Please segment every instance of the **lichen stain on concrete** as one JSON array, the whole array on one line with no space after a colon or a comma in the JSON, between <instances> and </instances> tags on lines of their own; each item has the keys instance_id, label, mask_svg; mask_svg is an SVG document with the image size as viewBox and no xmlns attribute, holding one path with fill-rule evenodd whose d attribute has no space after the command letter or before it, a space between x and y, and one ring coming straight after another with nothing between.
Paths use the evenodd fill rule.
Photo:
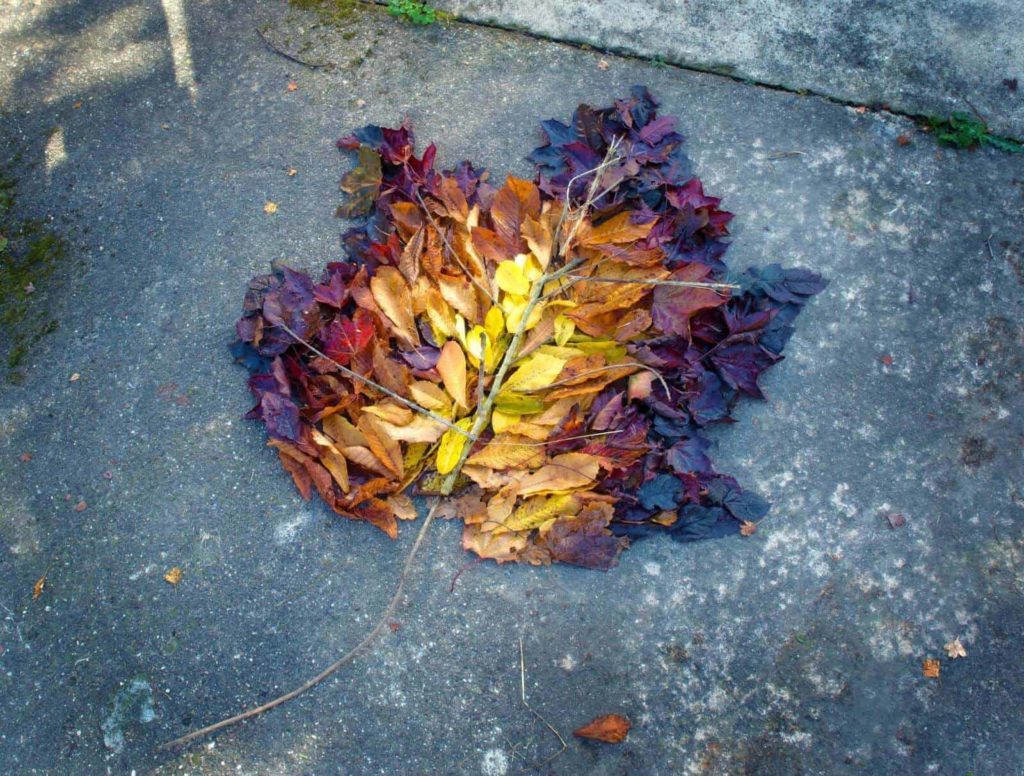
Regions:
<instances>
[{"instance_id":1,"label":"lichen stain on concrete","mask_svg":"<svg viewBox=\"0 0 1024 776\"><path fill-rule=\"evenodd\" d=\"M151 722L157 717L152 686L144 677L135 677L115 695L112 712L101 724L104 744L107 748L116 753L123 751L125 744L125 728L136 720L142 725Z\"/></svg>"}]
</instances>

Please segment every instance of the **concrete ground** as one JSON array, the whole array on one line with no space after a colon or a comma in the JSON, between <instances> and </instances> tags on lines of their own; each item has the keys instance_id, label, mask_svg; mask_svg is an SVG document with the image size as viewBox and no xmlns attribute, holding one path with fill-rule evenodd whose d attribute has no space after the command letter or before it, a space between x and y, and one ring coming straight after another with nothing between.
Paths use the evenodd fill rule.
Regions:
<instances>
[{"instance_id":1,"label":"concrete ground","mask_svg":"<svg viewBox=\"0 0 1024 776\"><path fill-rule=\"evenodd\" d=\"M18 178L18 213L46 219L66 241L66 264L32 298L61 324L28 351L19 382L0 386L0 767L2 773L483 773L1011 774L1024 771L1022 699L1024 372L1024 156L943 149L903 117L470 25L413 28L366 8L336 24L278 3L81 1L36 3L0 2L0 86L7 171ZM769 402L741 404L736 425L718 430L718 465L774 501L772 513L753 537L685 546L651 539L632 547L612 572L467 564L455 524L435 526L391 630L369 655L299 700L184 751L155 753L155 745L293 687L353 645L382 612L415 532L406 526L397 542L300 499L255 424L240 419L250 404L243 373L226 351L246 280L277 258L311 270L340 255L337 182L349 164L332 142L353 127L411 117L423 144L434 139L444 164L470 157L500 176L525 173L541 118L566 118L579 101L603 104L644 82L680 120L695 170L735 214L733 266L779 261L818 270L832 281L801 317L784 361L763 381ZM578 742L569 733L594 715L626 714L636 726L619 746ZM520 702L520 637L530 702L568 741L568 750L538 769L559 742ZM271 51L255 29L280 49L335 68L306 68ZM942 659L939 679L922 676L924 658ZM967 657L948 659L942 646L957 637ZM162 578L175 565L184 571L176 587Z\"/></svg>"}]
</instances>

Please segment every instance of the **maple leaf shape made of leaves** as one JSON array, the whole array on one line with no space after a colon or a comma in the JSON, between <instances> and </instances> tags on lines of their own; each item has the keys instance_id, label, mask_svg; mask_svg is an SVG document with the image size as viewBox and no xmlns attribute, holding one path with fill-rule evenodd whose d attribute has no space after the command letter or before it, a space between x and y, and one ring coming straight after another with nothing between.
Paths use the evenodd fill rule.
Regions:
<instances>
[{"instance_id":1,"label":"maple leaf shape made of leaves","mask_svg":"<svg viewBox=\"0 0 1024 776\"><path fill-rule=\"evenodd\" d=\"M398 520L413 517L407 495L458 495L465 548L493 560L609 569L632 540L661 533L681 542L752 532L769 504L712 466L704 429L726 420L741 394L760 398L759 375L779 361L799 309L826 284L811 272L771 266L732 276L724 263L730 217L688 172L673 117L657 115L657 103L644 87L635 87L630 96L600 110L582 104L569 123L543 121L547 142L529 156L538 168L534 181L510 177L498 188L467 161L446 172L434 169L434 146L417 157L411 128L364 127L337 144L358 155L359 164L341 184L352 196L341 215L367 214L367 222L343 235L348 261L327 264L319 283L285 266L250 281L232 353L247 369L256 404L247 417L263 421L283 466L305 499L315 491L333 511L397 536Z\"/></svg>"}]
</instances>

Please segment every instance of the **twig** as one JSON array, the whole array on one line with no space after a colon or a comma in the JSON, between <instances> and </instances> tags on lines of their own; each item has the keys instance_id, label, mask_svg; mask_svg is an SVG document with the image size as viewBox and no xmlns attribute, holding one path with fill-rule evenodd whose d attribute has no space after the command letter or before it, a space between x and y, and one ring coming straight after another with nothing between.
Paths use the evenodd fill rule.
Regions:
<instances>
[{"instance_id":1,"label":"twig","mask_svg":"<svg viewBox=\"0 0 1024 776\"><path fill-rule=\"evenodd\" d=\"M317 675L296 688L266 703L168 742L160 745L158 749L163 750L179 747L196 739L258 715L284 703L298 696L319 684L344 666L351 662L373 643L384 630L397 607L411 568L440 504L440 499L436 499L428 513L405 562L396 590L380 619L371 632L351 650Z\"/></svg>"},{"instance_id":2,"label":"twig","mask_svg":"<svg viewBox=\"0 0 1024 776\"><path fill-rule=\"evenodd\" d=\"M991 260L995 261L994 253L993 253L991 245L991 240L994 234L993 232L986 238L985 243Z\"/></svg>"},{"instance_id":3,"label":"twig","mask_svg":"<svg viewBox=\"0 0 1024 776\"><path fill-rule=\"evenodd\" d=\"M739 285L726 283L666 280L645 278L641 279L578 275L570 274L566 276L579 281L587 281L603 283L628 284L640 284L660 286L669 286L695 288L707 288L717 290L725 290L740 289Z\"/></svg>"},{"instance_id":4,"label":"twig","mask_svg":"<svg viewBox=\"0 0 1024 776\"><path fill-rule=\"evenodd\" d=\"M449 592L453 594L456 584L456 583L463 573L472 566L473 566L485 559L482 557L478 557L464 564L459 569L453 577L451 581Z\"/></svg>"},{"instance_id":5,"label":"twig","mask_svg":"<svg viewBox=\"0 0 1024 776\"><path fill-rule=\"evenodd\" d=\"M285 330L291 337L317 355L327 360L336 366L342 373L367 385L381 392L416 412L426 415L431 419L462 435L472 438L468 433L449 420L412 401L364 376L342 365L318 349L310 343L303 339L285 324L276 324Z\"/></svg>"},{"instance_id":6,"label":"twig","mask_svg":"<svg viewBox=\"0 0 1024 776\"><path fill-rule=\"evenodd\" d=\"M415 194L426 216L437 233L449 251L454 260L474 285L486 295L493 305L499 304L491 291L478 281L476 277L465 266L448 240L446 235L434 219L418 190Z\"/></svg>"},{"instance_id":7,"label":"twig","mask_svg":"<svg viewBox=\"0 0 1024 776\"><path fill-rule=\"evenodd\" d=\"M282 50L273 44L257 26L255 30L268 49L280 56L292 62L313 70L322 69L332 69L336 67L336 63L329 61L320 63L305 61Z\"/></svg>"},{"instance_id":8,"label":"twig","mask_svg":"<svg viewBox=\"0 0 1024 776\"><path fill-rule=\"evenodd\" d=\"M567 750L567 744L565 740L554 726L529 704L526 693L526 679L524 646L522 637L519 637L520 659L521 699L523 705L555 735L561 744L561 748L556 752L543 760L527 768L526 770L533 770L542 767L553 760Z\"/></svg>"}]
</instances>

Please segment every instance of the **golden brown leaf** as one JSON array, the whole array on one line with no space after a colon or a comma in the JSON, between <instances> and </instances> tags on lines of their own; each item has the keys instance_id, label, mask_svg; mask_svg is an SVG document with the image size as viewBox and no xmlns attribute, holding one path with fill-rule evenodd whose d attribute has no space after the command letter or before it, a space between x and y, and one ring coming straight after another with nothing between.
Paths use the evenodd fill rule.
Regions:
<instances>
[{"instance_id":1,"label":"golden brown leaf","mask_svg":"<svg viewBox=\"0 0 1024 776\"><path fill-rule=\"evenodd\" d=\"M398 442L390 436L388 432L379 419L371 415L364 414L360 418L357 426L366 438L368 447L378 459L396 478L401 479L404 471L404 458Z\"/></svg>"},{"instance_id":2,"label":"golden brown leaf","mask_svg":"<svg viewBox=\"0 0 1024 776\"><path fill-rule=\"evenodd\" d=\"M519 553L529 544L526 535L508 532L496 535L491 531L482 531L478 525L466 524L463 531L462 545L465 550L474 552L482 558L495 560L498 564L517 560Z\"/></svg>"},{"instance_id":3,"label":"golden brown leaf","mask_svg":"<svg viewBox=\"0 0 1024 776\"><path fill-rule=\"evenodd\" d=\"M596 479L600 466L601 458L583 453L567 453L553 457L550 463L521 479L519 493L524 496L540 493L564 491L591 486Z\"/></svg>"},{"instance_id":4,"label":"golden brown leaf","mask_svg":"<svg viewBox=\"0 0 1024 776\"><path fill-rule=\"evenodd\" d=\"M940 660L932 658L927 658L923 660L922 670L923 676L927 678L940 678Z\"/></svg>"},{"instance_id":5,"label":"golden brown leaf","mask_svg":"<svg viewBox=\"0 0 1024 776\"><path fill-rule=\"evenodd\" d=\"M165 581L173 586L179 584L183 576L183 572L181 568L175 566L168 570L163 577Z\"/></svg>"},{"instance_id":6,"label":"golden brown leaf","mask_svg":"<svg viewBox=\"0 0 1024 776\"><path fill-rule=\"evenodd\" d=\"M418 516L416 508L412 501L407 495L401 494L395 494L388 497L387 502L393 513L399 520L414 520Z\"/></svg>"},{"instance_id":7,"label":"golden brown leaf","mask_svg":"<svg viewBox=\"0 0 1024 776\"><path fill-rule=\"evenodd\" d=\"M467 393L467 378L465 354L459 344L453 340L449 340L442 348L436 367L437 372L441 377L445 388L455 401L465 408L469 408Z\"/></svg>"},{"instance_id":8,"label":"golden brown leaf","mask_svg":"<svg viewBox=\"0 0 1024 776\"><path fill-rule=\"evenodd\" d=\"M741 525L740 530L740 534L745 537L748 537L754 534L757 530L757 523L752 521L744 520Z\"/></svg>"},{"instance_id":9,"label":"golden brown leaf","mask_svg":"<svg viewBox=\"0 0 1024 776\"><path fill-rule=\"evenodd\" d=\"M34 583L32 595L33 600L38 599L41 595L45 587L47 575L45 573Z\"/></svg>"},{"instance_id":10,"label":"golden brown leaf","mask_svg":"<svg viewBox=\"0 0 1024 776\"><path fill-rule=\"evenodd\" d=\"M619 743L625 739L631 727L631 722L624 716L617 714L609 714L597 718L573 732L575 736L608 743Z\"/></svg>"},{"instance_id":11,"label":"golden brown leaf","mask_svg":"<svg viewBox=\"0 0 1024 776\"><path fill-rule=\"evenodd\" d=\"M466 465L486 467L493 469L506 469L510 468L523 469L534 468L542 463L545 458L543 448L532 443L528 438L511 435L497 435L481 449L469 456Z\"/></svg>"},{"instance_id":12,"label":"golden brown leaf","mask_svg":"<svg viewBox=\"0 0 1024 776\"><path fill-rule=\"evenodd\" d=\"M383 266L378 268L370 282L370 288L375 302L392 325L392 330L405 346L412 348L419 346L420 342L416 329L409 286L399 269L389 266Z\"/></svg>"},{"instance_id":13,"label":"golden brown leaf","mask_svg":"<svg viewBox=\"0 0 1024 776\"><path fill-rule=\"evenodd\" d=\"M581 244L588 246L593 246L605 244L619 244L631 242L646 237L650 232L656 222L656 219L644 224L633 223L632 212L624 211L604 221L599 225L591 228L585 232L581 231Z\"/></svg>"}]
</instances>

